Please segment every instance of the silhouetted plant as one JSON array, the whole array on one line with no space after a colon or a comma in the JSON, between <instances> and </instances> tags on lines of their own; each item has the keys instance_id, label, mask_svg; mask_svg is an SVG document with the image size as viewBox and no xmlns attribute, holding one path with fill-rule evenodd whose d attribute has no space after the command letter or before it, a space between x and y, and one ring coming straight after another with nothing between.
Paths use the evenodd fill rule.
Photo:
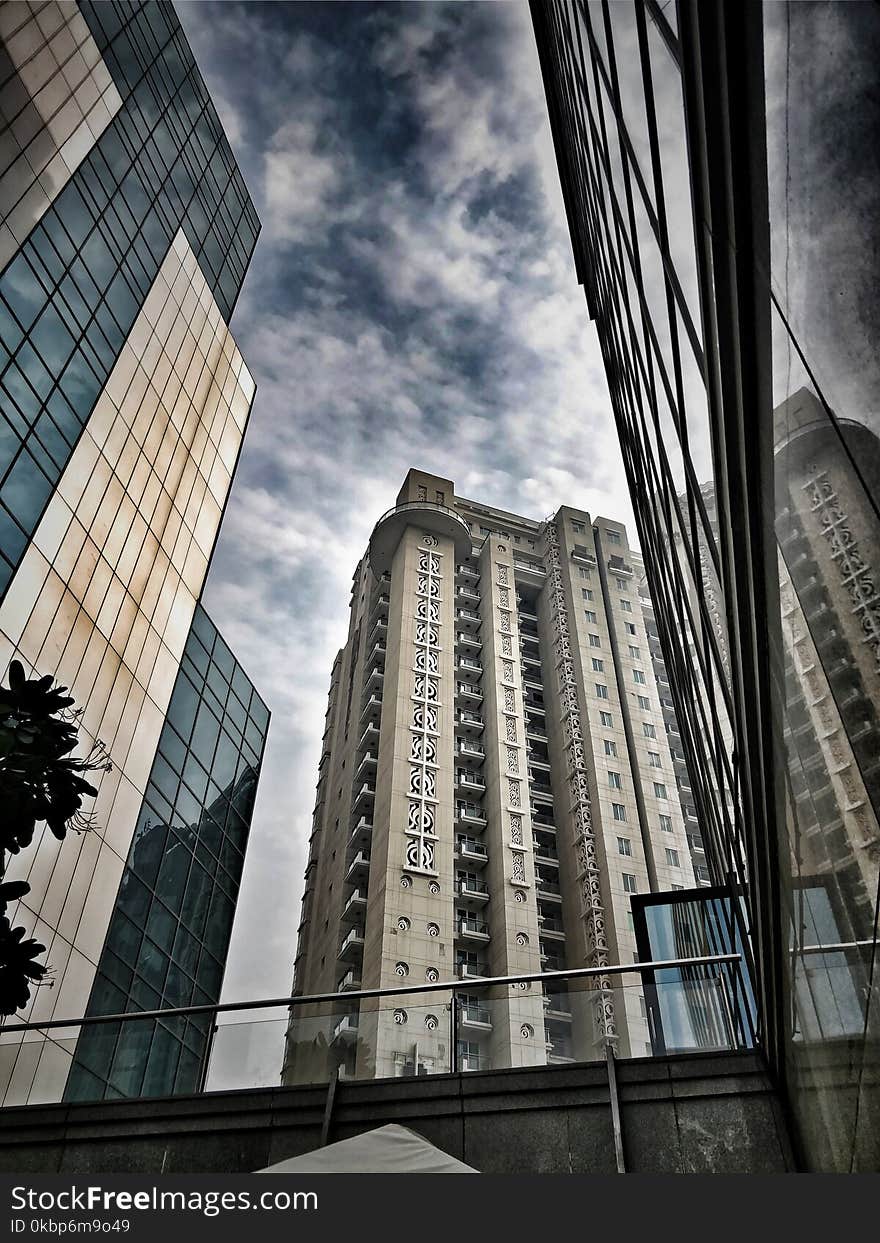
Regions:
<instances>
[{"instance_id":1,"label":"silhouetted plant","mask_svg":"<svg viewBox=\"0 0 880 1243\"><path fill-rule=\"evenodd\" d=\"M5 873L5 853L16 854L31 844L37 824L44 821L57 840L63 840L69 828L82 832L92 826L90 816L82 811L83 796L96 796L97 790L82 774L111 769L104 745L97 741L85 757L70 758L78 740L81 711L71 711L74 700L66 694L67 688L55 685L52 675L28 680L21 663L13 659L9 668L9 687L0 686L0 875ZM49 969L35 960L46 948L26 935L24 927L13 928L5 914L7 903L24 897L31 888L25 881L0 883L0 1014L10 1015L28 1003L31 985L43 981Z\"/></svg>"}]
</instances>

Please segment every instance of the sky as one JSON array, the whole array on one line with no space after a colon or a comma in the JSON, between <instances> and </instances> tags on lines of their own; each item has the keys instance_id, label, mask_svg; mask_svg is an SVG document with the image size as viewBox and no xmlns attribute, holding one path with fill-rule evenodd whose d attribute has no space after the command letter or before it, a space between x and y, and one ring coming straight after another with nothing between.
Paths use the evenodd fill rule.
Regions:
<instances>
[{"instance_id":1,"label":"sky","mask_svg":"<svg viewBox=\"0 0 880 1243\"><path fill-rule=\"evenodd\" d=\"M636 538L598 345L575 274L527 5L519 3L245 3L178 0L176 7L264 225L231 327L258 387L248 431L204 597L206 606L273 712L224 986L224 1000L286 995L290 986L330 667L347 634L350 579L377 517L392 504L410 465L454 479L457 494L541 520L564 503L627 522Z\"/></svg>"}]
</instances>

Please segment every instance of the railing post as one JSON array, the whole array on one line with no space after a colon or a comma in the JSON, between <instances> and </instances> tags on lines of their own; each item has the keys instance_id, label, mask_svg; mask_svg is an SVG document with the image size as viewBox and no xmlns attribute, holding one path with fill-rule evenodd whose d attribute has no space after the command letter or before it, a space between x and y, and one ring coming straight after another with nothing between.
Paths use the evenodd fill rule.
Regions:
<instances>
[{"instance_id":1,"label":"railing post","mask_svg":"<svg viewBox=\"0 0 880 1243\"><path fill-rule=\"evenodd\" d=\"M218 1030L217 1017L217 1011L212 1014L210 1030L206 1034L204 1051L199 1071L197 1092L202 1093L206 1090L206 1085L215 1036Z\"/></svg>"},{"instance_id":2,"label":"railing post","mask_svg":"<svg viewBox=\"0 0 880 1243\"><path fill-rule=\"evenodd\" d=\"M611 1041L607 1041L605 1047L611 1117L616 1163L616 1172L621 1174L626 1173L626 1169L623 1146L622 1130L614 1048Z\"/></svg>"},{"instance_id":3,"label":"railing post","mask_svg":"<svg viewBox=\"0 0 880 1243\"><path fill-rule=\"evenodd\" d=\"M452 1073L459 1073L458 1038L458 1001L457 994L454 989L451 996L450 1013L450 1037L451 1041L450 1064Z\"/></svg>"}]
</instances>

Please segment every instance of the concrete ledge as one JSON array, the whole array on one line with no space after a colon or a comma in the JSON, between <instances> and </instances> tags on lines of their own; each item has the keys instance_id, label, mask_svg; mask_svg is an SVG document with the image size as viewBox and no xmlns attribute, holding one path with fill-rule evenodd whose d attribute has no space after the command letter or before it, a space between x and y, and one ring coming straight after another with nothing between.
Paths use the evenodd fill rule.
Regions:
<instances>
[{"instance_id":1,"label":"concrete ledge","mask_svg":"<svg viewBox=\"0 0 880 1243\"><path fill-rule=\"evenodd\" d=\"M140 1172L145 1173L246 1172L310 1150L319 1145L326 1098L324 1086L267 1088L158 1099L22 1106L0 1110L0 1169L4 1172ZM337 1084L330 1140L343 1139L391 1121L412 1127L444 1150L488 1173L595 1173L615 1170L608 1083L604 1062ZM627 1168L636 1172L739 1171L778 1172L792 1167L776 1098L757 1055L748 1053L624 1061L617 1064Z\"/></svg>"}]
</instances>

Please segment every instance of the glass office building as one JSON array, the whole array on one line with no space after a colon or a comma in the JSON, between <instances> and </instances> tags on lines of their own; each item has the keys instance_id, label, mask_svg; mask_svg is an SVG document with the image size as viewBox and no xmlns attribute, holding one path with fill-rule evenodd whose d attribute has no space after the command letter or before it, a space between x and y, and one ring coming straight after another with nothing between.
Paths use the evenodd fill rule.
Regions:
<instances>
[{"instance_id":1,"label":"glass office building","mask_svg":"<svg viewBox=\"0 0 880 1243\"><path fill-rule=\"evenodd\" d=\"M260 224L171 4L30 2L0 5L0 594L0 668L13 659L68 686L81 715L81 747L101 738L114 766L101 776L93 830L60 843L45 830L10 865L7 876L29 881L31 891L7 914L46 947L54 987L39 989L23 1017L31 1021L84 1014L116 906L134 889L126 868L155 760L184 654L209 625L197 609L254 395L254 385L228 327ZM0 1096L6 1103L60 1098L70 1064L70 1044L32 1034L0 1040ZM185 824L198 827L216 799L236 790L241 774L219 783L214 790L191 785ZM247 746L252 759L266 725L258 709ZM173 956L174 945L146 925L159 951ZM238 696L225 701L220 714L249 710ZM211 991L207 957L205 974L192 976L194 986ZM226 907L217 895L218 929L225 927ZM171 767L196 761L171 754ZM194 742L191 751L204 766L207 757Z\"/></svg>"},{"instance_id":2,"label":"glass office building","mask_svg":"<svg viewBox=\"0 0 880 1243\"><path fill-rule=\"evenodd\" d=\"M89 1003L87 1014L105 1014L216 1003L219 997L269 717L266 707L203 609L198 606L177 677ZM207 1053L209 1019L195 1018L86 1027L80 1037L66 1091L66 1099L169 1094L198 1090Z\"/></svg>"},{"instance_id":3,"label":"glass office building","mask_svg":"<svg viewBox=\"0 0 880 1243\"><path fill-rule=\"evenodd\" d=\"M880 111L876 90L880 11L874 4L722 3L717 0L532 0L532 12L577 271L601 345L710 880L744 902L761 1047L793 1111L804 1168L866 1171L879 1165L877 972L880 644L878 433L880 429L880 312L875 210L880 180Z\"/></svg>"}]
</instances>

